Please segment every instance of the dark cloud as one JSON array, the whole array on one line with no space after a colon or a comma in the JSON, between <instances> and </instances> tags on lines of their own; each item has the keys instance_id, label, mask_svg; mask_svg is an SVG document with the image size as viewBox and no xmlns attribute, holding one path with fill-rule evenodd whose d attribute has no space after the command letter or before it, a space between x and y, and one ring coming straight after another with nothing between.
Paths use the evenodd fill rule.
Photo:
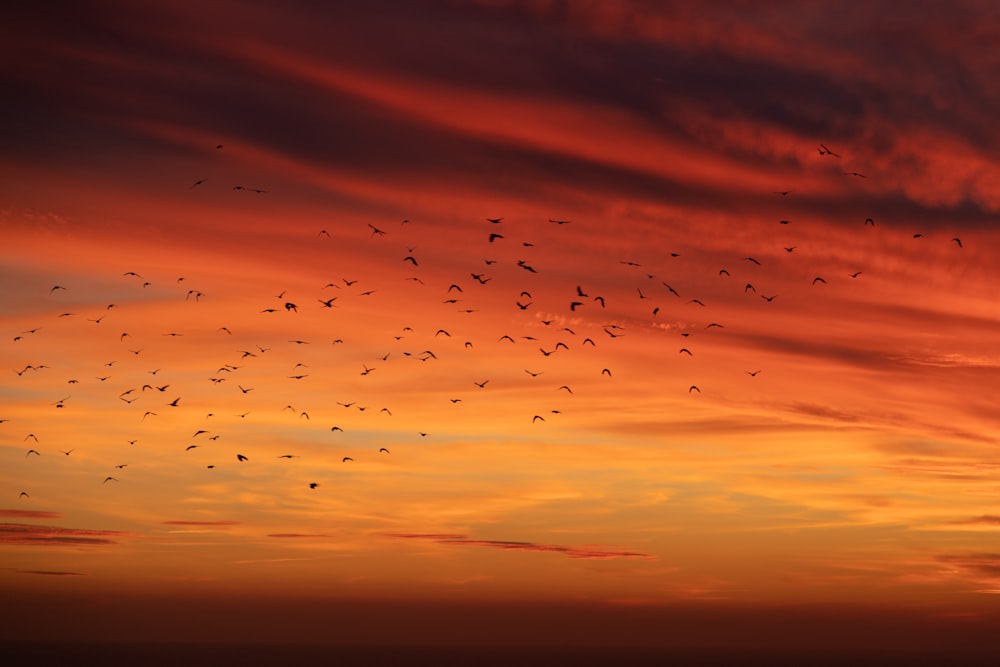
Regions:
<instances>
[{"instance_id":1,"label":"dark cloud","mask_svg":"<svg viewBox=\"0 0 1000 667\"><path fill-rule=\"evenodd\" d=\"M34 570L19 570L18 572L25 574L53 576L85 576L84 573L68 571L56 571Z\"/></svg>"}]
</instances>

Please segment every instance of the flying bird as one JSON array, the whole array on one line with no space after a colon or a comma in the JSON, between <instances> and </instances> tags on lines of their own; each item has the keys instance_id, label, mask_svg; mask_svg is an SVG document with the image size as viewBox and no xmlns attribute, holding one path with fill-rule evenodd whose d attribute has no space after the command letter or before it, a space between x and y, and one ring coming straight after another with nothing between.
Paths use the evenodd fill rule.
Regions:
<instances>
[{"instance_id":1,"label":"flying bird","mask_svg":"<svg viewBox=\"0 0 1000 667\"><path fill-rule=\"evenodd\" d=\"M820 155L829 155L835 157L840 158L841 156L829 149L826 145L821 143L817 149Z\"/></svg>"}]
</instances>

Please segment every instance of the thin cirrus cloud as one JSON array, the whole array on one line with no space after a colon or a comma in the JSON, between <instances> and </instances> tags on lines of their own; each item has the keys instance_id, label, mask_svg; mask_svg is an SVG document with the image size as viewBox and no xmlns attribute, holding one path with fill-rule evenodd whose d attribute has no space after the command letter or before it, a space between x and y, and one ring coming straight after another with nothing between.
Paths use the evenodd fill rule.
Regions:
<instances>
[{"instance_id":1,"label":"thin cirrus cloud","mask_svg":"<svg viewBox=\"0 0 1000 667\"><path fill-rule=\"evenodd\" d=\"M503 550L536 552L559 553L571 558L604 560L622 558L650 559L651 555L637 552L600 549L585 547L558 545L534 542L472 539L464 535L452 534L388 533L386 537L405 539L429 540L440 544L478 546L494 548Z\"/></svg>"},{"instance_id":2,"label":"thin cirrus cloud","mask_svg":"<svg viewBox=\"0 0 1000 667\"><path fill-rule=\"evenodd\" d=\"M83 546L114 545L119 543L116 538L130 537L130 534L124 531L68 528L30 524L12 523L1 523L0 528L0 543L5 544L36 546Z\"/></svg>"},{"instance_id":3,"label":"thin cirrus cloud","mask_svg":"<svg viewBox=\"0 0 1000 667\"><path fill-rule=\"evenodd\" d=\"M11 508L0 509L0 517L31 519L51 519L55 520L63 518L63 514L59 512L36 510L12 509Z\"/></svg>"}]
</instances>

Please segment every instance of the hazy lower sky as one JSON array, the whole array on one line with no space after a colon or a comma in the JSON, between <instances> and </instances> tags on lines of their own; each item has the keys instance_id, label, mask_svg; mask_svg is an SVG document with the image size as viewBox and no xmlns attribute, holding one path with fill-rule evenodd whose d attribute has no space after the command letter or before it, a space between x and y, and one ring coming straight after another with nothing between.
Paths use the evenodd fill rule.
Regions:
<instances>
[{"instance_id":1,"label":"hazy lower sky","mask_svg":"<svg viewBox=\"0 0 1000 667\"><path fill-rule=\"evenodd\" d=\"M867 616L956 638L997 623L1000 586L1000 410L1000 234L999 19L996 3L684 2L90 2L0 9L0 235L0 585L23 610L4 632L39 637L285 639L456 639L432 619L460 619L465 642L497 641L500 620L518 618L524 642L722 641L712 628L740 626L732 641L753 641L762 618L797 619L787 641L823 641L832 619L854 619L848 638L874 643ZM541 630L530 610L563 610L577 625ZM350 617L339 635L317 619ZM190 608L219 610L199 622L186 620Z\"/></svg>"}]
</instances>

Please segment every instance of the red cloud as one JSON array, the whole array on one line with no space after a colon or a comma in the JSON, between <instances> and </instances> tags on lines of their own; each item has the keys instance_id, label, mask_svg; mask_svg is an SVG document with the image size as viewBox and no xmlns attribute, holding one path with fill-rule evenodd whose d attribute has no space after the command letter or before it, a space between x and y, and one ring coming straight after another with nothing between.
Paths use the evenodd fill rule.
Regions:
<instances>
[{"instance_id":1,"label":"red cloud","mask_svg":"<svg viewBox=\"0 0 1000 667\"><path fill-rule=\"evenodd\" d=\"M308 534L286 533L282 533L280 534L269 534L266 536L273 538L328 538L328 535L318 534Z\"/></svg>"},{"instance_id":2,"label":"red cloud","mask_svg":"<svg viewBox=\"0 0 1000 667\"><path fill-rule=\"evenodd\" d=\"M651 555L638 552L597 549L591 548L518 541L490 540L483 540L471 539L464 535L448 534L387 534L387 536L409 539L428 539L443 544L454 544L490 547L508 550L549 552L560 553L572 558L593 559L636 558L652 558Z\"/></svg>"},{"instance_id":3,"label":"red cloud","mask_svg":"<svg viewBox=\"0 0 1000 667\"><path fill-rule=\"evenodd\" d=\"M108 538L129 536L129 533L119 531L66 528L28 524L10 523L0 523L0 544L41 545L91 545L116 544L116 541Z\"/></svg>"}]
</instances>

